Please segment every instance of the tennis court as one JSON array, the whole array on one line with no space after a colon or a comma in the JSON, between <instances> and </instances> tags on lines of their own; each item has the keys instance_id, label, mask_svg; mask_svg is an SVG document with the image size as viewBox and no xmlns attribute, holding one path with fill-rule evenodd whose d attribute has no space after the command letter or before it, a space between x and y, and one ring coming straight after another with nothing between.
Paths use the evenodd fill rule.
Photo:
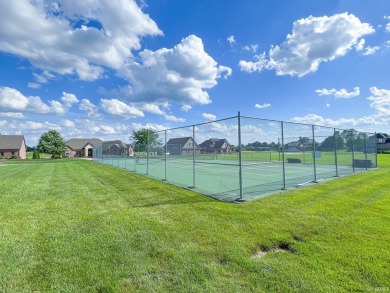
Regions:
<instances>
[{"instance_id":1,"label":"tennis court","mask_svg":"<svg viewBox=\"0 0 390 293\"><path fill-rule=\"evenodd\" d=\"M129 157L115 145L108 149L101 145L94 146L94 160L103 163L122 168L179 186L225 201L248 200L263 197L273 192L304 186L345 175L368 170L377 166L376 145L375 134L313 125L278 121L242 116L237 116L194 125L163 130L155 132L157 139L148 141L147 145L135 145L134 156Z\"/></svg>"},{"instance_id":2,"label":"tennis court","mask_svg":"<svg viewBox=\"0 0 390 293\"><path fill-rule=\"evenodd\" d=\"M100 162L125 169L163 181L199 192L223 201L234 201L240 198L239 162L231 160L205 159L205 156L194 161L192 160L192 156L183 158L168 157L154 157L103 158ZM321 181L356 172L364 171L366 168L354 168L350 166L338 166L336 171L335 165L321 165L317 164L314 170L314 164L310 163L295 163L291 164L278 161L265 162L251 161L244 161L241 166L242 172L242 190L245 200L249 200L263 197L273 192L291 188L295 188Z\"/></svg>"}]
</instances>

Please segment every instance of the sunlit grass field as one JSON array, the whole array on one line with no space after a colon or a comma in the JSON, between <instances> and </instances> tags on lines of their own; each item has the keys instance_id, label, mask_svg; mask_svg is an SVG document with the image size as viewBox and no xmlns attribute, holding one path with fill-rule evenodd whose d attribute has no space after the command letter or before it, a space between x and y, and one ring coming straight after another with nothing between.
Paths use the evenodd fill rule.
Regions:
<instances>
[{"instance_id":1,"label":"sunlit grass field","mask_svg":"<svg viewBox=\"0 0 390 293\"><path fill-rule=\"evenodd\" d=\"M0 279L0 292L358 292L390 290L390 273L388 267L390 259L390 185L388 181L390 173L390 155L379 155L380 169L349 176L305 188L278 193L263 199L239 205L219 202L202 195L119 169L89 161L72 159L52 160L27 160L22 164L0 166Z\"/></svg>"}]
</instances>

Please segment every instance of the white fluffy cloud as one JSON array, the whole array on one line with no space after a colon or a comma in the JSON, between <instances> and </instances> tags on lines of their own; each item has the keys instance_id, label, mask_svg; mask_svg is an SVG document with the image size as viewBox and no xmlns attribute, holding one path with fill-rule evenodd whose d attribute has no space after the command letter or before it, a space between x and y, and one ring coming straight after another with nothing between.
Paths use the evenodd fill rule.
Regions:
<instances>
[{"instance_id":1,"label":"white fluffy cloud","mask_svg":"<svg viewBox=\"0 0 390 293\"><path fill-rule=\"evenodd\" d=\"M63 96L61 97L61 101L62 101L64 106L68 108L72 107L72 105L79 102L79 101L75 95L70 93L62 92Z\"/></svg>"},{"instance_id":2,"label":"white fluffy cloud","mask_svg":"<svg viewBox=\"0 0 390 293\"><path fill-rule=\"evenodd\" d=\"M165 111L160 108L160 106L164 108L168 108L168 105L165 103L161 104L145 103L137 103L133 104L133 106L138 109L142 111L162 116L165 120L176 122L185 122L185 118L179 118L172 115L167 114Z\"/></svg>"},{"instance_id":3,"label":"white fluffy cloud","mask_svg":"<svg viewBox=\"0 0 390 293\"><path fill-rule=\"evenodd\" d=\"M32 82L28 82L27 86L30 88L35 89L40 88L41 86L41 84Z\"/></svg>"},{"instance_id":4,"label":"white fluffy cloud","mask_svg":"<svg viewBox=\"0 0 390 293\"><path fill-rule=\"evenodd\" d=\"M243 48L244 51L252 51L254 53L257 51L259 46L256 44L252 44L250 45L245 45Z\"/></svg>"},{"instance_id":5,"label":"white fluffy cloud","mask_svg":"<svg viewBox=\"0 0 390 293\"><path fill-rule=\"evenodd\" d=\"M376 46L372 47L371 46L367 46L365 49L365 52L362 54L366 56L375 54L380 48L380 46Z\"/></svg>"},{"instance_id":6,"label":"white fluffy cloud","mask_svg":"<svg viewBox=\"0 0 390 293\"><path fill-rule=\"evenodd\" d=\"M188 104L184 105L181 107L181 111L186 112L187 112L192 109L192 106L190 105L186 105Z\"/></svg>"},{"instance_id":7,"label":"white fluffy cloud","mask_svg":"<svg viewBox=\"0 0 390 293\"><path fill-rule=\"evenodd\" d=\"M179 122L181 123L187 121L183 118L175 117L175 116L167 114L166 114L162 117L165 117L163 118L169 121L175 122Z\"/></svg>"},{"instance_id":8,"label":"white fluffy cloud","mask_svg":"<svg viewBox=\"0 0 390 293\"><path fill-rule=\"evenodd\" d=\"M127 118L144 117L144 113L136 108L116 99L101 99L101 106L104 111L115 116L124 117L122 118Z\"/></svg>"},{"instance_id":9,"label":"white fluffy cloud","mask_svg":"<svg viewBox=\"0 0 390 293\"><path fill-rule=\"evenodd\" d=\"M260 72L265 69L270 70L275 70L277 75L303 76L311 72L317 71L320 63L334 60L336 58L346 55L348 51L357 46L361 45L361 38L365 35L373 33L375 31L370 24L361 22L356 16L346 13L331 16L315 17L311 16L294 22L292 32L281 45L274 46L269 50L267 58L266 53L255 56L253 61L247 61L241 60L239 64L242 71L253 72Z\"/></svg>"},{"instance_id":10,"label":"white fluffy cloud","mask_svg":"<svg viewBox=\"0 0 390 293\"><path fill-rule=\"evenodd\" d=\"M97 106L93 104L90 100L86 99L82 99L79 106L79 109L87 112L88 117L93 118L101 118L101 114L98 113L98 110Z\"/></svg>"},{"instance_id":11,"label":"white fluffy cloud","mask_svg":"<svg viewBox=\"0 0 390 293\"><path fill-rule=\"evenodd\" d=\"M25 116L21 113L15 112L0 112L0 117L8 118L23 119L24 117Z\"/></svg>"},{"instance_id":12,"label":"white fluffy cloud","mask_svg":"<svg viewBox=\"0 0 390 293\"><path fill-rule=\"evenodd\" d=\"M257 108L261 109L271 107L271 104L267 103L265 103L261 105L262 104L257 104L256 102L255 107L256 108Z\"/></svg>"},{"instance_id":13,"label":"white fluffy cloud","mask_svg":"<svg viewBox=\"0 0 390 293\"><path fill-rule=\"evenodd\" d=\"M326 88L315 90L315 91L319 96L323 96L330 95L334 96L336 98L346 98L346 99L358 96L360 95L360 88L358 87L354 87L354 90L350 92L343 88L339 90L334 89L336 88L328 89L324 89Z\"/></svg>"},{"instance_id":14,"label":"white fluffy cloud","mask_svg":"<svg viewBox=\"0 0 390 293\"><path fill-rule=\"evenodd\" d=\"M69 128L75 128L75 123L72 121L65 119L61 121L62 125Z\"/></svg>"},{"instance_id":15,"label":"white fluffy cloud","mask_svg":"<svg viewBox=\"0 0 390 293\"><path fill-rule=\"evenodd\" d=\"M166 129L167 129L167 127L163 125L159 124L148 123L146 124L136 123L132 123L131 126L132 129L136 131L137 131L144 128L150 129L156 131L162 131Z\"/></svg>"},{"instance_id":16,"label":"white fluffy cloud","mask_svg":"<svg viewBox=\"0 0 390 293\"><path fill-rule=\"evenodd\" d=\"M156 51L145 50L139 53L139 62L131 62L126 69L122 71L122 75L130 81L131 87L126 89L125 93L128 97L123 97L134 102L140 101L147 102L158 102L175 101L186 105L197 104L206 104L211 103L210 97L205 89L213 88L217 83L217 79L222 77L226 78L230 75L232 71L229 67L219 66L215 60L205 52L202 40L194 35L190 35L182 40L181 43L170 49L163 48Z\"/></svg>"},{"instance_id":17,"label":"white fluffy cloud","mask_svg":"<svg viewBox=\"0 0 390 293\"><path fill-rule=\"evenodd\" d=\"M6 87L0 87L0 109L7 110L13 110L19 112L29 112L41 114L51 114L62 115L67 112L67 108L59 102L53 100L49 101L49 105L43 102L39 96L25 96L17 90L12 88Z\"/></svg>"},{"instance_id":18,"label":"white fluffy cloud","mask_svg":"<svg viewBox=\"0 0 390 293\"><path fill-rule=\"evenodd\" d=\"M371 102L370 106L378 112L378 115L383 116L389 116L390 114L390 90L384 89L379 89L376 87L371 87L370 90L371 92L371 96L367 98Z\"/></svg>"},{"instance_id":19,"label":"white fluffy cloud","mask_svg":"<svg viewBox=\"0 0 390 293\"><path fill-rule=\"evenodd\" d=\"M378 125L381 123L372 116L363 117L359 118L345 118L335 119L325 118L319 115L315 114L309 114L302 117L295 117L291 119L294 122L299 123L319 125L331 127L339 127L344 128L355 127L359 125Z\"/></svg>"},{"instance_id":20,"label":"white fluffy cloud","mask_svg":"<svg viewBox=\"0 0 390 293\"><path fill-rule=\"evenodd\" d=\"M110 1L96 0L82 1L74 0L40 1L20 0L16 1L0 1L0 51L20 56L27 59L37 68L61 74L77 74L82 80L94 80L101 77L103 72L102 66L120 68L131 55L131 49L140 49L140 39L144 36L162 34L155 22L138 7L134 0L122 0Z\"/></svg>"},{"instance_id":21,"label":"white fluffy cloud","mask_svg":"<svg viewBox=\"0 0 390 293\"><path fill-rule=\"evenodd\" d=\"M232 35L230 35L227 39L227 40L231 47L232 46L236 43L235 37Z\"/></svg>"},{"instance_id":22,"label":"white fluffy cloud","mask_svg":"<svg viewBox=\"0 0 390 293\"><path fill-rule=\"evenodd\" d=\"M213 121L217 119L216 115L207 113L203 113L202 116L204 118L208 120Z\"/></svg>"}]
</instances>

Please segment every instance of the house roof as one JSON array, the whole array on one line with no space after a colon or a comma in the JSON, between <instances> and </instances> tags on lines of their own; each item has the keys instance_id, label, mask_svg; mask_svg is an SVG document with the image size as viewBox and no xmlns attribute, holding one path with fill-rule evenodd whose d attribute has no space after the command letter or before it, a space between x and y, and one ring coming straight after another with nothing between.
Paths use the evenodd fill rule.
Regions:
<instances>
[{"instance_id":1,"label":"house roof","mask_svg":"<svg viewBox=\"0 0 390 293\"><path fill-rule=\"evenodd\" d=\"M20 149L24 140L24 136L22 135L1 135L0 133L0 149Z\"/></svg>"},{"instance_id":2,"label":"house roof","mask_svg":"<svg viewBox=\"0 0 390 293\"><path fill-rule=\"evenodd\" d=\"M172 138L168 140L167 145L184 145L191 139L193 138L190 137L182 137L178 138Z\"/></svg>"},{"instance_id":3,"label":"house roof","mask_svg":"<svg viewBox=\"0 0 390 293\"><path fill-rule=\"evenodd\" d=\"M120 140L115 140L111 141L106 141L102 142L102 149L105 149L110 147L114 145L118 146L120 148L128 148L128 146Z\"/></svg>"},{"instance_id":4,"label":"house roof","mask_svg":"<svg viewBox=\"0 0 390 293\"><path fill-rule=\"evenodd\" d=\"M211 138L201 143L199 146L203 148L216 149L221 149L225 142L228 143L226 139Z\"/></svg>"},{"instance_id":5,"label":"house roof","mask_svg":"<svg viewBox=\"0 0 390 293\"><path fill-rule=\"evenodd\" d=\"M376 138L389 138L389 136L385 133L376 133Z\"/></svg>"},{"instance_id":6,"label":"house roof","mask_svg":"<svg viewBox=\"0 0 390 293\"><path fill-rule=\"evenodd\" d=\"M85 139L87 138L72 138L66 142L66 145L73 150L80 149L84 148L87 144L91 144L94 145L103 143L103 141L97 138Z\"/></svg>"}]
</instances>

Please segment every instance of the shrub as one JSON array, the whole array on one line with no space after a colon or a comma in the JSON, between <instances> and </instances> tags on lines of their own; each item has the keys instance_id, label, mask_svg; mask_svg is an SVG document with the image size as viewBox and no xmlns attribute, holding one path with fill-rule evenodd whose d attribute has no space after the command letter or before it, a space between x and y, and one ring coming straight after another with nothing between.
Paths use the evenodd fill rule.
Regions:
<instances>
[{"instance_id":1,"label":"shrub","mask_svg":"<svg viewBox=\"0 0 390 293\"><path fill-rule=\"evenodd\" d=\"M38 149L34 150L33 154L32 159L40 159L40 154L38 150L36 150Z\"/></svg>"}]
</instances>

